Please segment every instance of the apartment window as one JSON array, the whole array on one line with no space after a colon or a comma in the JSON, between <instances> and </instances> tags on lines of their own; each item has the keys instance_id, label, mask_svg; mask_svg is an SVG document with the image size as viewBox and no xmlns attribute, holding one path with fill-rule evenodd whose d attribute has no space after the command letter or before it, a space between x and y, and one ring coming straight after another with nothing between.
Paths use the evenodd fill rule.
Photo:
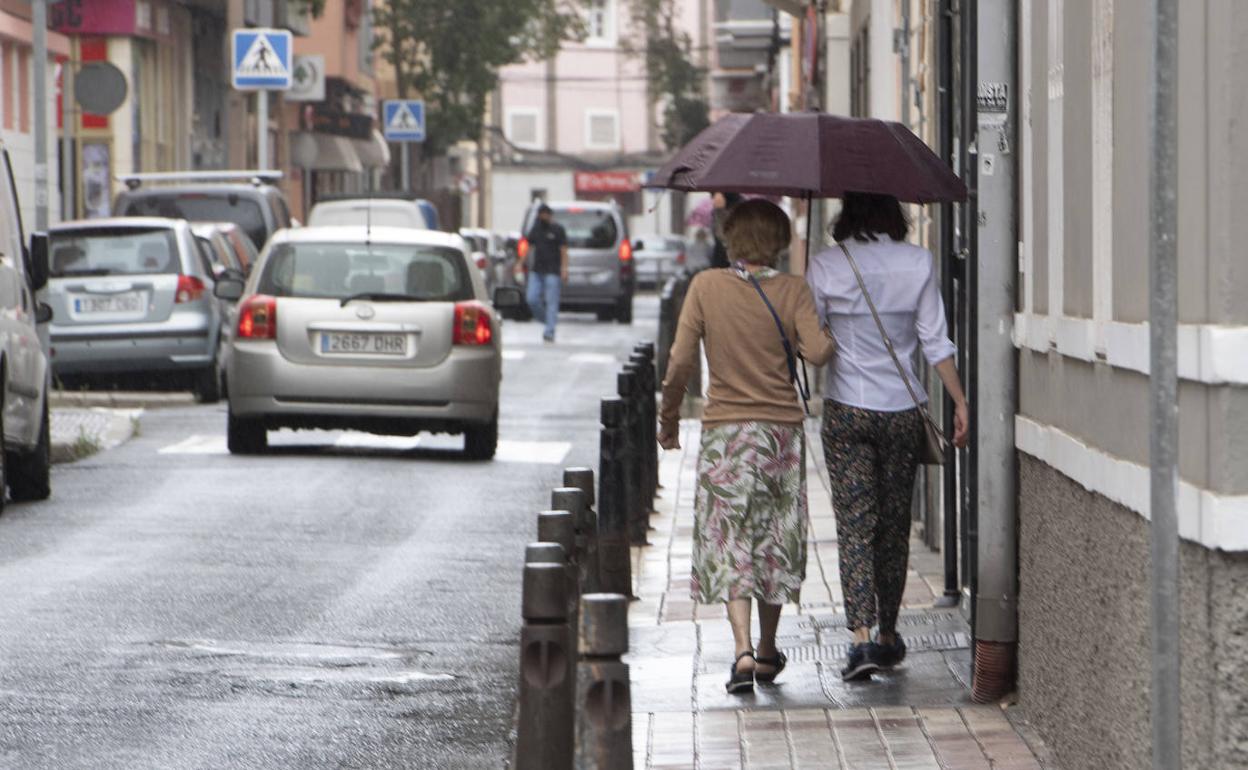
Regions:
<instances>
[{"instance_id":1,"label":"apartment window","mask_svg":"<svg viewBox=\"0 0 1248 770\"><path fill-rule=\"evenodd\" d=\"M14 101L16 97L14 85L14 76L11 56L13 52L13 46L0 42L0 69L2 69L2 84L3 112L3 128L11 131L14 127Z\"/></svg>"},{"instance_id":2,"label":"apartment window","mask_svg":"<svg viewBox=\"0 0 1248 770\"><path fill-rule=\"evenodd\" d=\"M21 46L17 49L18 65L19 131L28 134L31 130L31 104L32 100L30 91L32 83L30 76L30 63L31 51Z\"/></svg>"},{"instance_id":3,"label":"apartment window","mask_svg":"<svg viewBox=\"0 0 1248 770\"><path fill-rule=\"evenodd\" d=\"M512 108L507 110L506 135L510 142L519 147L531 149L541 149L543 141L541 129L541 114L538 108Z\"/></svg>"},{"instance_id":4,"label":"apartment window","mask_svg":"<svg viewBox=\"0 0 1248 770\"><path fill-rule=\"evenodd\" d=\"M614 44L616 40L615 19L615 0L586 0L587 24L587 42L593 44Z\"/></svg>"},{"instance_id":5,"label":"apartment window","mask_svg":"<svg viewBox=\"0 0 1248 770\"><path fill-rule=\"evenodd\" d=\"M851 48L851 115L861 117L869 117L871 112L870 101L870 53L869 36L870 22L869 18L860 31L854 38Z\"/></svg>"},{"instance_id":6,"label":"apartment window","mask_svg":"<svg viewBox=\"0 0 1248 770\"><path fill-rule=\"evenodd\" d=\"M619 120L618 112L603 110L588 110L586 114L586 147L590 149L615 150L620 149Z\"/></svg>"}]
</instances>

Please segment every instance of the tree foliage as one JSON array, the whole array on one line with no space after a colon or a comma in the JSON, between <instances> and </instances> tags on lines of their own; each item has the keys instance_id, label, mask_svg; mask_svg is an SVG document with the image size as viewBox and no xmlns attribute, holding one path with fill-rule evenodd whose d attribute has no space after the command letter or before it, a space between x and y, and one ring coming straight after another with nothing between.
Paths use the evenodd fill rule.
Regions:
<instances>
[{"instance_id":1,"label":"tree foliage","mask_svg":"<svg viewBox=\"0 0 1248 770\"><path fill-rule=\"evenodd\" d=\"M631 0L630 12L633 34L638 39L627 42L626 49L644 60L649 91L662 107L662 140L670 150L684 145L709 125L709 105L706 93L707 71L694 62L692 37L678 26L679 7L676 0Z\"/></svg>"},{"instance_id":2,"label":"tree foliage","mask_svg":"<svg viewBox=\"0 0 1248 770\"><path fill-rule=\"evenodd\" d=\"M400 99L418 95L426 101L426 151L435 154L461 140L481 137L486 99L497 88L499 68L527 60L540 60L555 55L563 41L583 35L583 17L570 0L387 0L373 8L376 43L383 59L393 67Z\"/></svg>"}]
</instances>

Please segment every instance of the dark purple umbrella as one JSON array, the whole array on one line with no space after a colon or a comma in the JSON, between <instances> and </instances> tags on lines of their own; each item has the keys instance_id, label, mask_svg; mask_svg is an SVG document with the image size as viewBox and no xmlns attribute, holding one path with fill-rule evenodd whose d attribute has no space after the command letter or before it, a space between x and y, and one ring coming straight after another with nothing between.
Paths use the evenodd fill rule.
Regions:
<instances>
[{"instance_id":1,"label":"dark purple umbrella","mask_svg":"<svg viewBox=\"0 0 1248 770\"><path fill-rule=\"evenodd\" d=\"M696 191L714 191L807 198L840 198L847 192L891 194L903 202L924 203L965 200L967 187L935 153L907 128L898 123L871 119L849 118L822 113L735 113L725 116L699 134L653 177L646 187Z\"/></svg>"}]
</instances>

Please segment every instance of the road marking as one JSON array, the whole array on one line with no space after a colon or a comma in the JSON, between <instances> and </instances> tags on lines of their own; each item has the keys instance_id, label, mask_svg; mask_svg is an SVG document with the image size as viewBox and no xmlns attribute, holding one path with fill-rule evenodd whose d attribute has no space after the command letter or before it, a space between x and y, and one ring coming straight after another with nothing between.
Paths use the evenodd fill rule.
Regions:
<instances>
[{"instance_id":1,"label":"road marking","mask_svg":"<svg viewBox=\"0 0 1248 770\"><path fill-rule=\"evenodd\" d=\"M527 356L527 352L523 350L504 350L502 353L502 359L508 361L519 361L524 360Z\"/></svg>"},{"instance_id":2,"label":"road marking","mask_svg":"<svg viewBox=\"0 0 1248 770\"><path fill-rule=\"evenodd\" d=\"M458 448L458 437L448 437L421 435L415 436L383 436L353 432L349 432L339 436L329 445L319 436L296 436L288 434L278 434L270 436L270 444L275 448L329 446L341 449L366 449L400 451L410 451L418 448L434 450L454 450ZM558 465L563 462L571 449L571 444L567 442L500 440L495 461L509 463ZM175 444L161 448L158 453L164 455L229 455L225 436L195 434Z\"/></svg>"},{"instance_id":3,"label":"road marking","mask_svg":"<svg viewBox=\"0 0 1248 770\"><path fill-rule=\"evenodd\" d=\"M577 363L606 364L614 364L617 360L615 356L606 354L596 353L579 353L570 356L569 361Z\"/></svg>"},{"instance_id":4,"label":"road marking","mask_svg":"<svg viewBox=\"0 0 1248 770\"><path fill-rule=\"evenodd\" d=\"M571 444L566 442L518 441L500 439L495 459L500 462L539 464L551 464L556 465L562 463L571 449Z\"/></svg>"},{"instance_id":5,"label":"road marking","mask_svg":"<svg viewBox=\"0 0 1248 770\"><path fill-rule=\"evenodd\" d=\"M229 454L225 436L192 435L183 441L160 449L158 454L185 454L204 455Z\"/></svg>"}]
</instances>

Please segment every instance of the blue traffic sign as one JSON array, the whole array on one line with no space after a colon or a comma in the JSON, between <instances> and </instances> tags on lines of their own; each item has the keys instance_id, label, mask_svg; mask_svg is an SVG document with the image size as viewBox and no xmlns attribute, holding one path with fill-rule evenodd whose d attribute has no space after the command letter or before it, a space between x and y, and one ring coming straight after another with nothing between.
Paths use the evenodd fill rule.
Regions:
<instances>
[{"instance_id":1,"label":"blue traffic sign","mask_svg":"<svg viewBox=\"0 0 1248 770\"><path fill-rule=\"evenodd\" d=\"M425 122L425 106L423 100L385 100L383 104L383 132L386 140L397 142L424 142L426 137Z\"/></svg>"},{"instance_id":2,"label":"blue traffic sign","mask_svg":"<svg viewBox=\"0 0 1248 770\"><path fill-rule=\"evenodd\" d=\"M240 90L287 90L292 86L293 54L292 34L288 31L271 29L239 29L233 31L232 80L234 88Z\"/></svg>"}]
</instances>

